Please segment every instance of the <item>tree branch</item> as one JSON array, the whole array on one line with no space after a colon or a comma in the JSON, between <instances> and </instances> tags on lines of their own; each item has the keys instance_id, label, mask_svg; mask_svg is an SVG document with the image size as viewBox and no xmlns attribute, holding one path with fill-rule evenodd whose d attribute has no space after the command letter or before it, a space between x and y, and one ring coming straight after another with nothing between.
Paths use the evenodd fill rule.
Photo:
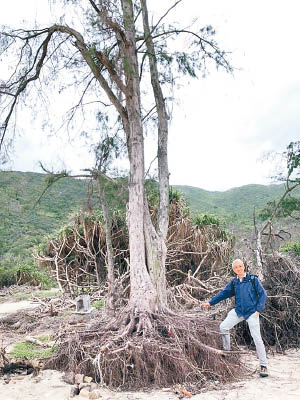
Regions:
<instances>
[{"instance_id":1,"label":"tree branch","mask_svg":"<svg viewBox=\"0 0 300 400\"><path fill-rule=\"evenodd\" d=\"M178 0L175 4L172 5L158 21L154 27L153 27L151 31L148 32L148 34L146 34L146 38L144 35L143 40L143 41L141 45L137 48L137 51L139 51L139 50L148 39L156 29L157 27L163 19L167 16L169 12L179 4L182 0Z\"/></svg>"},{"instance_id":2,"label":"tree branch","mask_svg":"<svg viewBox=\"0 0 300 400\"><path fill-rule=\"evenodd\" d=\"M36 66L35 73L33 76L24 81L22 80L15 94L11 94L13 95L14 99L9 109L9 111L4 123L1 127L2 132L0 142L0 150L1 150L6 132L7 131L7 127L15 107L17 103L17 100L20 94L25 90L27 86L30 82L38 79L45 59L47 54L48 45L52 36L55 31L50 28L47 32L47 36L46 38L38 50L42 49L42 53L40 58ZM45 31L43 29L43 34Z\"/></svg>"}]
</instances>

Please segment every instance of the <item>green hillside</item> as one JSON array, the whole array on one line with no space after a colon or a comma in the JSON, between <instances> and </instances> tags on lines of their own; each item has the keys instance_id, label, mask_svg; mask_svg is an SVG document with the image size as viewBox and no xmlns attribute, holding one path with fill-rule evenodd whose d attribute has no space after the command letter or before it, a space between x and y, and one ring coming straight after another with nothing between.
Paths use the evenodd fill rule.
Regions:
<instances>
[{"instance_id":1,"label":"green hillside","mask_svg":"<svg viewBox=\"0 0 300 400\"><path fill-rule=\"evenodd\" d=\"M193 214L209 212L221 216L229 216L237 221L250 221L252 218L254 207L258 211L264 207L267 202L279 199L284 192L284 184L263 185L251 184L221 192L215 191L214 192L208 191L194 187L186 186L173 186L184 194Z\"/></svg>"},{"instance_id":2,"label":"green hillside","mask_svg":"<svg viewBox=\"0 0 300 400\"><path fill-rule=\"evenodd\" d=\"M10 268L21 262L27 262L31 257L32 247L40 243L45 234L50 234L64 225L70 214L85 203L87 194L87 181L76 179L61 179L48 190L37 205L36 202L46 187L45 174L28 172L16 172L0 171L0 268ZM212 213L223 217L237 225L245 222L252 223L252 215L254 206L259 210L265 206L267 202L279 198L284 189L282 185L249 185L222 192L210 192L198 188L186 186L173 186L185 195L193 215L200 213Z\"/></svg>"},{"instance_id":3,"label":"green hillside","mask_svg":"<svg viewBox=\"0 0 300 400\"><path fill-rule=\"evenodd\" d=\"M86 194L87 182L82 180L68 179L61 180L48 190L42 198L39 204L36 203L46 186L45 179L45 174L26 172L14 172L0 171L0 261L7 257L22 256L29 254L33 245L38 244L44 235L53 231L64 223L68 214L79 207L84 201Z\"/></svg>"}]
</instances>

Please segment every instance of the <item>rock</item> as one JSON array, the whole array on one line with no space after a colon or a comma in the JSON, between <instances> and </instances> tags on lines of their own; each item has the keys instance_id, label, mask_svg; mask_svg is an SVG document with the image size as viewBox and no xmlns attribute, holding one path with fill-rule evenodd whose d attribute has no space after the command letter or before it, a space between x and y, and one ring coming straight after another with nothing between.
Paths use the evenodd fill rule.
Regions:
<instances>
[{"instance_id":1,"label":"rock","mask_svg":"<svg viewBox=\"0 0 300 400\"><path fill-rule=\"evenodd\" d=\"M16 323L11 326L15 329L18 329L21 325L21 323L22 322L18 321Z\"/></svg>"},{"instance_id":2,"label":"rock","mask_svg":"<svg viewBox=\"0 0 300 400\"><path fill-rule=\"evenodd\" d=\"M92 400L101 398L102 397L101 392L99 389L95 389L97 390L92 390L94 391L90 392L89 397L90 400L92 399Z\"/></svg>"},{"instance_id":3,"label":"rock","mask_svg":"<svg viewBox=\"0 0 300 400\"><path fill-rule=\"evenodd\" d=\"M80 383L79 386L79 390L83 389L84 388L85 388L90 391L91 391L91 385L90 383L82 382L84 383Z\"/></svg>"},{"instance_id":4,"label":"rock","mask_svg":"<svg viewBox=\"0 0 300 400\"><path fill-rule=\"evenodd\" d=\"M66 383L70 384L74 384L75 382L75 373L72 371L68 373L66 373L63 375L62 380Z\"/></svg>"},{"instance_id":5,"label":"rock","mask_svg":"<svg viewBox=\"0 0 300 400\"><path fill-rule=\"evenodd\" d=\"M83 388L80 392L79 395L81 397L89 398L90 393L88 389L87 388Z\"/></svg>"},{"instance_id":6,"label":"rock","mask_svg":"<svg viewBox=\"0 0 300 400\"><path fill-rule=\"evenodd\" d=\"M91 391L93 391L97 389L98 389L98 385L95 383L93 381L90 385L91 389Z\"/></svg>"},{"instance_id":7,"label":"rock","mask_svg":"<svg viewBox=\"0 0 300 400\"><path fill-rule=\"evenodd\" d=\"M84 378L84 382L89 383L91 383L93 379L92 377L86 376Z\"/></svg>"}]
</instances>

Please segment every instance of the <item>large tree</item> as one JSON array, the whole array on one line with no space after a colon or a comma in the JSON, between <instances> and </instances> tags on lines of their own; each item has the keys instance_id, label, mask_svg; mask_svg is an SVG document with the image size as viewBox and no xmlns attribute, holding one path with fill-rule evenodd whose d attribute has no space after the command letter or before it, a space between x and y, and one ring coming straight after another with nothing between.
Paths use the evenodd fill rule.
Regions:
<instances>
[{"instance_id":1,"label":"large tree","mask_svg":"<svg viewBox=\"0 0 300 400\"><path fill-rule=\"evenodd\" d=\"M2 125L1 144L3 152L5 136L18 102L28 90L30 85L45 76L49 70L49 63L53 63L52 73L59 79L59 70L66 71L71 67L81 74L81 81L85 84L81 99L97 86L105 93L119 116L126 139L130 168L128 184L129 191L128 223L130 243L131 288L130 305L133 309L150 312L167 308L164 264L166 255L165 241L168 224L168 201L169 177L167 151L168 131L168 119L161 81L172 82L172 63L176 61L178 69L196 77L196 70L200 68L207 58L212 58L219 65L229 68L224 56L212 39L213 31L210 26L201 29L200 33L171 27L161 26L162 17L156 25L150 27L146 0L136 1L131 0L111 1L107 0L97 1L89 0L84 10L78 1L72 2L72 10L75 18L76 12L84 19L82 33L65 22L42 28L13 30L3 29L1 35L2 46L7 53L15 46L19 58L16 68L9 80L1 83L1 98L7 112ZM158 162L160 203L157 223L155 228L151 221L145 195L144 180L145 176L143 124L143 111L146 106L141 103L141 88L148 72L150 73L157 116L158 147L157 154ZM179 33L191 36L193 48L189 54L178 51L169 52L166 41ZM181 1L173 2L164 17ZM148 58L150 68L145 67L145 58ZM164 64L159 73L159 61ZM76 51L72 53L71 48L75 47Z\"/></svg>"},{"instance_id":2,"label":"large tree","mask_svg":"<svg viewBox=\"0 0 300 400\"><path fill-rule=\"evenodd\" d=\"M5 113L1 127L0 145L3 152L6 136L18 103L28 92L33 83L65 78L69 72L74 74L73 88L82 89L78 105L84 106L83 98L96 93L98 97L97 105L108 106L107 101L113 105L125 137L130 167L128 182L129 193L128 220L130 256L130 298L127 312L123 314L124 329L117 336L116 343L132 332L148 334L153 328L151 316L158 313L164 315L168 311L165 272L166 247L165 242L168 226L168 206L169 178L167 148L168 136L168 115L166 105L167 94L163 94L162 85L172 85L177 74L187 74L195 78L198 70L204 70L209 59L227 70L231 69L223 53L213 39L214 31L210 25L194 31L164 24L164 19L183 0L169 1L170 6L156 24L150 25L146 0L88 0L83 8L80 1L64 2L70 9L73 25L65 17L61 17L59 22L47 27L14 30L3 28L1 34L1 45L4 53L13 52L19 56L10 79L1 83L0 91L3 108ZM157 148L159 191L159 210L156 224L152 223L148 207L145 190L144 131L145 123L149 121L157 127ZM209 346L200 343L198 336L206 324L198 321L188 334L194 337L188 340L193 361L184 362L182 366L175 365L182 375L194 370L196 375L199 371L192 366L199 364L198 352L216 351ZM157 318L155 324L163 341L165 336L176 337L174 345L179 358L188 356L186 344L181 347L172 328L159 328ZM190 38L188 51L173 50L168 48L169 41L182 35ZM173 364L177 361L167 349L167 355L161 357L161 363L167 356L170 373L174 372ZM112 345L110 335L101 352ZM184 332L186 324L181 317L179 325ZM182 332L180 340L185 343L187 334ZM152 93L150 97L148 78L151 83ZM161 325L169 325L168 320L162 320ZM131 348L126 345L122 347L122 352ZM147 355L151 360L153 348ZM103 368L109 371L103 360ZM151 119L154 111L157 117ZM194 323L194 316L188 322ZM169 381L168 371L165 382ZM115 320L108 327L115 325ZM161 350L158 343L157 352Z\"/></svg>"}]
</instances>

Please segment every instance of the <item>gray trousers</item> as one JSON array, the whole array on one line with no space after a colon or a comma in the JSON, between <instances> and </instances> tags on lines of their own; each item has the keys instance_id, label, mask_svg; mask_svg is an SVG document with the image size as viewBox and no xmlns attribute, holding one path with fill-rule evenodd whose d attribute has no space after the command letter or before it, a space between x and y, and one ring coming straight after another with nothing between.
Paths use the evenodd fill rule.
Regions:
<instances>
[{"instance_id":1,"label":"gray trousers","mask_svg":"<svg viewBox=\"0 0 300 400\"><path fill-rule=\"evenodd\" d=\"M246 320L248 324L252 338L253 338L256 348L257 355L262 366L267 366L267 363L265 347L261 337L260 328L259 316L255 312ZM244 320L244 317L238 317L234 308L228 314L226 318L220 325L220 331L222 335L223 346L224 350L230 350L230 335L229 330L234 326L240 322Z\"/></svg>"}]
</instances>

